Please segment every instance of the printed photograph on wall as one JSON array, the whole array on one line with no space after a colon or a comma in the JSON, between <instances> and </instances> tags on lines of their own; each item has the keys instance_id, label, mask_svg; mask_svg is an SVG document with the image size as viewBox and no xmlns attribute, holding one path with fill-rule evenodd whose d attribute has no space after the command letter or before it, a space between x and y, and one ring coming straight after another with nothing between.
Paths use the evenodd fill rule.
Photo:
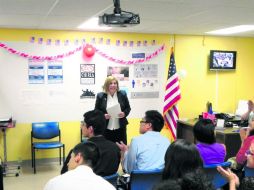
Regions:
<instances>
[{"instance_id":1,"label":"printed photograph on wall","mask_svg":"<svg viewBox=\"0 0 254 190\"><path fill-rule=\"evenodd\" d=\"M109 66L107 69L107 76L112 76L116 77L119 81L128 81L129 79L129 67L115 66Z\"/></svg>"},{"instance_id":2,"label":"printed photograph on wall","mask_svg":"<svg viewBox=\"0 0 254 190\"><path fill-rule=\"evenodd\" d=\"M80 67L80 83L82 84L86 84L90 85L91 84L95 84L95 64L81 64Z\"/></svg>"}]
</instances>

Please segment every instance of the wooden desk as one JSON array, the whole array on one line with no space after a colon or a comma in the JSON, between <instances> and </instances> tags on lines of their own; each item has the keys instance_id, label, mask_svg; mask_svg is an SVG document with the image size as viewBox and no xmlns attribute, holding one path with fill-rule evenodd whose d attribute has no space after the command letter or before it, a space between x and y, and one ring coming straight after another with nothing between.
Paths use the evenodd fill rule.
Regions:
<instances>
[{"instance_id":1,"label":"wooden desk","mask_svg":"<svg viewBox=\"0 0 254 190\"><path fill-rule=\"evenodd\" d=\"M237 156L236 155L241 145L241 141L240 137L239 132L233 132L237 129L233 128L225 128L223 129L216 130L216 140L218 143L222 143L226 145L226 152L227 150L226 160L231 157ZM196 142L194 136L193 131L193 127L194 125L197 121L197 119L191 119L193 120L184 121L178 120L177 125L177 138L186 139L187 141L195 143Z\"/></svg>"}]
</instances>

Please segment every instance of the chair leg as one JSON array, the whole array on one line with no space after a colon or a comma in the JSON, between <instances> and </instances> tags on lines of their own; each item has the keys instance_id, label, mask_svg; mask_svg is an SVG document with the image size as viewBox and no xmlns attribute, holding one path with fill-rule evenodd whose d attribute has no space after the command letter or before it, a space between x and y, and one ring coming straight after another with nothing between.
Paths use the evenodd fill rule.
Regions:
<instances>
[{"instance_id":1,"label":"chair leg","mask_svg":"<svg viewBox=\"0 0 254 190\"><path fill-rule=\"evenodd\" d=\"M33 146L31 149L31 155L32 161L31 159L32 163L32 169L34 167L34 163L33 152Z\"/></svg>"},{"instance_id":2,"label":"chair leg","mask_svg":"<svg viewBox=\"0 0 254 190\"><path fill-rule=\"evenodd\" d=\"M35 155L36 149L34 147L33 151L33 155L34 161L33 160L34 166L34 174L36 174L36 160Z\"/></svg>"},{"instance_id":3,"label":"chair leg","mask_svg":"<svg viewBox=\"0 0 254 190\"><path fill-rule=\"evenodd\" d=\"M31 144L31 156L32 168L34 167L33 158L33 146Z\"/></svg>"},{"instance_id":4,"label":"chair leg","mask_svg":"<svg viewBox=\"0 0 254 190\"><path fill-rule=\"evenodd\" d=\"M65 161L65 145L63 145L63 165Z\"/></svg>"},{"instance_id":5,"label":"chair leg","mask_svg":"<svg viewBox=\"0 0 254 190\"><path fill-rule=\"evenodd\" d=\"M61 146L59 149L59 160L61 166Z\"/></svg>"}]
</instances>

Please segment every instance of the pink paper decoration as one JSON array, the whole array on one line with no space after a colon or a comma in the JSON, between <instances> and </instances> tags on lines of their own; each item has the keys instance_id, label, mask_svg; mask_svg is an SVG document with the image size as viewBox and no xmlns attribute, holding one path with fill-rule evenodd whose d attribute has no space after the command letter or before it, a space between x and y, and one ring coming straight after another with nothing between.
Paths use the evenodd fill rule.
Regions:
<instances>
[{"instance_id":1,"label":"pink paper decoration","mask_svg":"<svg viewBox=\"0 0 254 190\"><path fill-rule=\"evenodd\" d=\"M69 56L73 55L77 52L82 50L84 46L80 46L68 52L53 56L40 56L30 55L19 51L9 47L7 45L0 42L0 48L6 49L8 52L14 55L17 55L24 58L40 60L47 60L62 59ZM145 58L132 60L123 60L115 58L105 53L93 46L92 45L93 53L93 54L96 53L103 57L104 58L109 60L110 61L121 64L129 65L138 63L142 63L148 61L152 59L160 53L164 51L165 47L164 43L163 45L156 50L152 53L146 56ZM84 50L84 52L86 48L89 44L85 46Z\"/></svg>"}]
</instances>

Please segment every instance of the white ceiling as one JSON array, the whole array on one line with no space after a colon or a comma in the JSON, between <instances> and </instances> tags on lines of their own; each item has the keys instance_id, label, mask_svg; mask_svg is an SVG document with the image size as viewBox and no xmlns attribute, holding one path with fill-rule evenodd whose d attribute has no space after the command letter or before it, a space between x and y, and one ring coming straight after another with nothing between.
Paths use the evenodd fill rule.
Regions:
<instances>
[{"instance_id":1,"label":"white ceiling","mask_svg":"<svg viewBox=\"0 0 254 190\"><path fill-rule=\"evenodd\" d=\"M124 28L117 27L110 30L110 32L126 32L149 33L183 34L202 35L209 31L237 25L247 25L254 24L254 0L120 0L122 10L140 14L141 21L140 25ZM77 27L86 20L94 16L102 15L104 13L113 13L113 0L0 0L0 28L13 28L36 29L78 30ZM233 36L249 36L254 37L254 31L237 34Z\"/></svg>"}]
</instances>

